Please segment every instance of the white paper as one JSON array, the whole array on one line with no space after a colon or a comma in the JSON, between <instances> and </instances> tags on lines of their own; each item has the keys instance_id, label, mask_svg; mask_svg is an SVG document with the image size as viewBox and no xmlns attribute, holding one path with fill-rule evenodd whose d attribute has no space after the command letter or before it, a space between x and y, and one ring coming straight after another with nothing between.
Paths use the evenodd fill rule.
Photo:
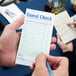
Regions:
<instances>
[{"instance_id":1,"label":"white paper","mask_svg":"<svg viewBox=\"0 0 76 76\"><path fill-rule=\"evenodd\" d=\"M11 4L7 6L0 6L0 13L7 19L9 23L12 23L19 18L20 18L20 16L24 14L14 3L12 4Z\"/></svg>"},{"instance_id":2,"label":"white paper","mask_svg":"<svg viewBox=\"0 0 76 76\"><path fill-rule=\"evenodd\" d=\"M26 65L31 66L33 62L34 62L37 55L42 53L47 54L49 54L50 48L51 39L53 27L54 18L54 14L49 13L35 10L30 9L26 9L26 13L25 17L26 17L25 19L23 28L20 41L17 55L16 60L16 64Z\"/></svg>"},{"instance_id":3,"label":"white paper","mask_svg":"<svg viewBox=\"0 0 76 76\"><path fill-rule=\"evenodd\" d=\"M64 43L66 43L76 38L76 28L70 27L66 24L73 21L74 20L72 20L67 12L68 11L65 11L55 16L55 20L54 24L56 29Z\"/></svg>"}]
</instances>

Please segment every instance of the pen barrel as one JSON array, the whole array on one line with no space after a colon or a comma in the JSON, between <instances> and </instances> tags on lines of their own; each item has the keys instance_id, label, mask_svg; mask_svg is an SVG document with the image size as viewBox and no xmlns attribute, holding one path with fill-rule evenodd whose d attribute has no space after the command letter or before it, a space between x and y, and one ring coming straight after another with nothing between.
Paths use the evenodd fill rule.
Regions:
<instances>
[{"instance_id":1,"label":"pen barrel","mask_svg":"<svg viewBox=\"0 0 76 76\"><path fill-rule=\"evenodd\" d=\"M54 76L54 75L51 68L48 63L47 61L46 64L48 71L50 75L50 76Z\"/></svg>"}]
</instances>

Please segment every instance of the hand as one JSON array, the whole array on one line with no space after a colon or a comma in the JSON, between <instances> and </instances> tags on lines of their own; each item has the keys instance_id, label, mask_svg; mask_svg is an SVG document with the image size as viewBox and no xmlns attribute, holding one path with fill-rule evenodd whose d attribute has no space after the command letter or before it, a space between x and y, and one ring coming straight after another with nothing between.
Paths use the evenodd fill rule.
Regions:
<instances>
[{"instance_id":1,"label":"hand","mask_svg":"<svg viewBox=\"0 0 76 76\"><path fill-rule=\"evenodd\" d=\"M47 60L49 63L49 64L51 67L53 71L54 76L69 76L68 73L69 75L68 67L69 67L68 63L68 61L69 63L68 58L64 57L57 57L51 56L47 56Z\"/></svg>"},{"instance_id":2,"label":"hand","mask_svg":"<svg viewBox=\"0 0 76 76\"><path fill-rule=\"evenodd\" d=\"M43 54L39 54L41 55L38 55L35 61L35 62L31 68L33 71L33 72L32 76L50 76L50 75L47 68L46 63L47 60L49 64L52 69L54 76L69 76L68 73L68 66L69 68L68 63L68 59L65 57L60 57L48 56Z\"/></svg>"},{"instance_id":3,"label":"hand","mask_svg":"<svg viewBox=\"0 0 76 76\"><path fill-rule=\"evenodd\" d=\"M76 22L70 22L72 23L67 23L68 27L69 26L75 25L73 26L76 27Z\"/></svg>"},{"instance_id":4,"label":"hand","mask_svg":"<svg viewBox=\"0 0 76 76\"><path fill-rule=\"evenodd\" d=\"M20 18L13 23L6 26L0 38L0 66L14 66L15 64L16 55L17 51L20 38L20 33L17 33L16 30L23 24L24 20L24 16L21 16Z\"/></svg>"},{"instance_id":5,"label":"hand","mask_svg":"<svg viewBox=\"0 0 76 76\"><path fill-rule=\"evenodd\" d=\"M40 54L40 56L39 54L35 60L35 64L34 62L31 68L30 68L33 72L32 76L50 76L48 70L46 66L46 61L47 59L46 55L42 54Z\"/></svg>"},{"instance_id":6,"label":"hand","mask_svg":"<svg viewBox=\"0 0 76 76\"><path fill-rule=\"evenodd\" d=\"M64 43L63 42L60 37L58 33L57 36L57 43L61 49L63 51L61 52L73 51L73 45L72 41L66 44Z\"/></svg>"}]
</instances>

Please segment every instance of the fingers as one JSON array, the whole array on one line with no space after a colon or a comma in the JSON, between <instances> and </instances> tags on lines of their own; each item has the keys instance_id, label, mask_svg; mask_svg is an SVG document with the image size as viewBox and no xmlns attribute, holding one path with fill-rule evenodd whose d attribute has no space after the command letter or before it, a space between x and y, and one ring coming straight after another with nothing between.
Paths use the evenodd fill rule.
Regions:
<instances>
[{"instance_id":1,"label":"fingers","mask_svg":"<svg viewBox=\"0 0 76 76\"><path fill-rule=\"evenodd\" d=\"M57 37L57 42L61 42L62 41L58 33L56 33Z\"/></svg>"},{"instance_id":2,"label":"fingers","mask_svg":"<svg viewBox=\"0 0 76 76\"><path fill-rule=\"evenodd\" d=\"M56 49L56 45L55 44L51 44L50 48L50 52L51 51ZM56 41L56 37L52 37L51 42L51 43L55 43Z\"/></svg>"},{"instance_id":3,"label":"fingers","mask_svg":"<svg viewBox=\"0 0 76 76\"><path fill-rule=\"evenodd\" d=\"M67 45L66 43L68 50L72 52L73 50L73 44L71 40L69 43L68 41Z\"/></svg>"},{"instance_id":4,"label":"fingers","mask_svg":"<svg viewBox=\"0 0 76 76\"><path fill-rule=\"evenodd\" d=\"M36 63L40 63L40 62L44 63L45 62L46 64L46 55L44 54L39 54L36 59L35 58Z\"/></svg>"},{"instance_id":5,"label":"fingers","mask_svg":"<svg viewBox=\"0 0 76 76\"><path fill-rule=\"evenodd\" d=\"M51 44L50 48L50 52L51 51L56 49L56 45L55 44Z\"/></svg>"},{"instance_id":6,"label":"fingers","mask_svg":"<svg viewBox=\"0 0 76 76\"><path fill-rule=\"evenodd\" d=\"M17 30L24 22L24 18L25 18L23 14L21 17L11 24L9 26L13 29Z\"/></svg>"},{"instance_id":7,"label":"fingers","mask_svg":"<svg viewBox=\"0 0 76 76\"><path fill-rule=\"evenodd\" d=\"M61 57L49 56L48 54L47 59L48 62L58 64L62 58L63 57Z\"/></svg>"},{"instance_id":8,"label":"fingers","mask_svg":"<svg viewBox=\"0 0 76 76\"><path fill-rule=\"evenodd\" d=\"M46 66L46 62L47 58L45 54L40 54L36 57L35 62L35 67L40 66Z\"/></svg>"},{"instance_id":9,"label":"fingers","mask_svg":"<svg viewBox=\"0 0 76 76\"><path fill-rule=\"evenodd\" d=\"M76 22L70 22L72 23L67 23L68 26L72 26L76 27Z\"/></svg>"},{"instance_id":10,"label":"fingers","mask_svg":"<svg viewBox=\"0 0 76 76\"><path fill-rule=\"evenodd\" d=\"M57 37L57 43L61 48L63 45L63 43L58 33L56 33Z\"/></svg>"},{"instance_id":11,"label":"fingers","mask_svg":"<svg viewBox=\"0 0 76 76\"><path fill-rule=\"evenodd\" d=\"M56 37L52 37L51 42L51 43L55 43L56 41Z\"/></svg>"},{"instance_id":12,"label":"fingers","mask_svg":"<svg viewBox=\"0 0 76 76\"><path fill-rule=\"evenodd\" d=\"M56 33L57 37L57 43L60 47L61 44L61 40L60 37L58 33Z\"/></svg>"},{"instance_id":13,"label":"fingers","mask_svg":"<svg viewBox=\"0 0 76 76\"><path fill-rule=\"evenodd\" d=\"M35 61L30 68L31 71L33 71L36 66L46 66L46 59L47 61L46 55L42 54L40 54L36 57Z\"/></svg>"},{"instance_id":14,"label":"fingers","mask_svg":"<svg viewBox=\"0 0 76 76\"><path fill-rule=\"evenodd\" d=\"M31 71L33 71L35 67L35 61L30 68Z\"/></svg>"},{"instance_id":15,"label":"fingers","mask_svg":"<svg viewBox=\"0 0 76 76\"><path fill-rule=\"evenodd\" d=\"M51 56L47 56L47 60L52 68L53 69L55 70L56 68L62 66L63 68L63 66L66 62L67 58L65 57L59 57ZM67 60L67 62L68 62L68 61Z\"/></svg>"},{"instance_id":16,"label":"fingers","mask_svg":"<svg viewBox=\"0 0 76 76\"><path fill-rule=\"evenodd\" d=\"M67 23L67 25L76 25L76 22L70 22L72 23Z\"/></svg>"},{"instance_id":17,"label":"fingers","mask_svg":"<svg viewBox=\"0 0 76 76\"><path fill-rule=\"evenodd\" d=\"M62 52L67 49L67 48L66 44L64 44L60 37L58 33L56 34L57 36L57 43L61 49L62 51Z\"/></svg>"},{"instance_id":18,"label":"fingers","mask_svg":"<svg viewBox=\"0 0 76 76\"><path fill-rule=\"evenodd\" d=\"M73 46L72 41L68 42L67 44L63 43L63 42L60 38L58 34L57 35L57 43L61 49L63 51L61 52L73 51Z\"/></svg>"}]
</instances>

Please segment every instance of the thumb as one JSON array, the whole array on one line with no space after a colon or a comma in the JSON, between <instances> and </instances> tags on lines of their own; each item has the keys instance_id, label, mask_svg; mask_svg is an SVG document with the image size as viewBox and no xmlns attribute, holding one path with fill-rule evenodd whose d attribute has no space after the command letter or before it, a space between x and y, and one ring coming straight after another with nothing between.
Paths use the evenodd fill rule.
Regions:
<instances>
[{"instance_id":1,"label":"thumb","mask_svg":"<svg viewBox=\"0 0 76 76\"><path fill-rule=\"evenodd\" d=\"M21 17L11 24L9 25L10 27L11 28L15 30L17 30L24 22L24 18L25 18L23 14Z\"/></svg>"},{"instance_id":2,"label":"thumb","mask_svg":"<svg viewBox=\"0 0 76 76\"><path fill-rule=\"evenodd\" d=\"M46 64L46 59L47 61L46 55L42 54L39 54L35 60L37 62L35 63L39 65L40 64L44 65L42 64Z\"/></svg>"},{"instance_id":3,"label":"thumb","mask_svg":"<svg viewBox=\"0 0 76 76\"><path fill-rule=\"evenodd\" d=\"M52 64L57 64L61 61L62 57L61 57L49 56L48 54L47 59L47 61Z\"/></svg>"},{"instance_id":4,"label":"thumb","mask_svg":"<svg viewBox=\"0 0 76 76\"><path fill-rule=\"evenodd\" d=\"M57 43L60 47L62 41L58 33L56 33L57 37Z\"/></svg>"}]
</instances>

